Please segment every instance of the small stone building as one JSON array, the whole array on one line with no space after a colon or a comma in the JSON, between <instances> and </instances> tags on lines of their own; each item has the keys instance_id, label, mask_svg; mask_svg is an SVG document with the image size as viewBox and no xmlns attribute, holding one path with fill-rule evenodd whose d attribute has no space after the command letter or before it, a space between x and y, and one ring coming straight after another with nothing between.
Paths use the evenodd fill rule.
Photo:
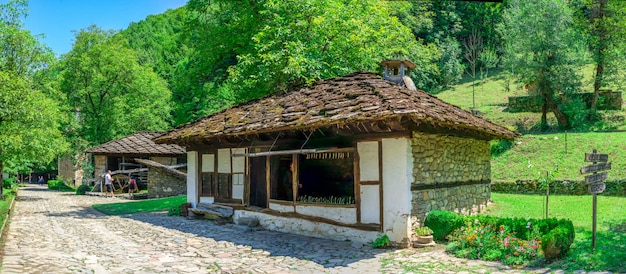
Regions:
<instances>
[{"instance_id":1,"label":"small stone building","mask_svg":"<svg viewBox=\"0 0 626 274\"><path fill-rule=\"evenodd\" d=\"M320 81L309 87L248 102L205 117L171 131L155 140L158 144L178 144L187 148L187 200L195 207L202 203L228 205L234 208L233 220L255 218L267 229L332 239L370 242L384 232L394 242L409 243L412 229L422 223L427 212L436 209L473 213L482 210L490 199L490 139L514 139L518 134L419 90L411 90L369 72L357 72L345 76Z\"/></svg>"},{"instance_id":2,"label":"small stone building","mask_svg":"<svg viewBox=\"0 0 626 274\"><path fill-rule=\"evenodd\" d=\"M171 185L170 189L178 189L180 185L186 183L177 176L162 176L150 173L153 169L156 172L164 167L172 166L176 168L181 168L186 167L186 161L185 148L178 145L160 144L154 143L153 139L164 134L157 132L139 132L123 138L111 141L89 149L85 152L93 154L95 178L100 179L107 170L118 171L121 173L132 170L137 171L130 174L138 178L138 184L141 189L151 189L150 185L154 182L158 182L158 190L168 189L162 185ZM159 192L153 193L149 193L149 197L164 197L165 193ZM168 191L171 196L180 194L179 191Z\"/></svg>"}]
</instances>

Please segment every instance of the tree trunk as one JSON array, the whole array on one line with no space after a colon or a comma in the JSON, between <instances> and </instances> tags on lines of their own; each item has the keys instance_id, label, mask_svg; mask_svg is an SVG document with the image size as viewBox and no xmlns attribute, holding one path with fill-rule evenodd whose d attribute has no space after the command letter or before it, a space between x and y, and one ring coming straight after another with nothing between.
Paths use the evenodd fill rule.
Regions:
<instances>
[{"instance_id":1,"label":"tree trunk","mask_svg":"<svg viewBox=\"0 0 626 274\"><path fill-rule=\"evenodd\" d=\"M1 159L0 162L0 179L2 179L1 183L0 188L0 198L4 197L3 196L3 178L2 178L3 176L3 163Z\"/></svg>"},{"instance_id":2,"label":"tree trunk","mask_svg":"<svg viewBox=\"0 0 626 274\"><path fill-rule=\"evenodd\" d=\"M543 95L542 114L541 120L541 124L540 126L542 131L547 129L547 111L548 107L547 106L548 102L547 97L548 95L544 90Z\"/></svg>"},{"instance_id":3,"label":"tree trunk","mask_svg":"<svg viewBox=\"0 0 626 274\"><path fill-rule=\"evenodd\" d=\"M567 116L558 108L558 106L551 96L546 96L547 102L548 102L548 106L553 113L554 113L557 120L560 128L567 129L569 128L569 120Z\"/></svg>"},{"instance_id":4,"label":"tree trunk","mask_svg":"<svg viewBox=\"0 0 626 274\"><path fill-rule=\"evenodd\" d=\"M594 93L592 97L590 108L590 118L595 118L597 108L597 104L600 88L602 87L603 77L605 58L604 52L606 49L606 42L607 30L604 21L606 4L607 0L597 0L596 5L594 5L592 18L591 19L595 26L595 32L598 36L598 44L596 48L596 68L594 82Z\"/></svg>"}]
</instances>

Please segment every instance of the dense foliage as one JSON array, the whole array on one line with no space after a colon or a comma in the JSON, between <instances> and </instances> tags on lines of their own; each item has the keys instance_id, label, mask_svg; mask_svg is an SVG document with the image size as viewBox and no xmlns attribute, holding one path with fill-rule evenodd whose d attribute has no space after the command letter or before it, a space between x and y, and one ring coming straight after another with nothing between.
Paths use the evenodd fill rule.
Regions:
<instances>
[{"instance_id":1,"label":"dense foliage","mask_svg":"<svg viewBox=\"0 0 626 274\"><path fill-rule=\"evenodd\" d=\"M37 75L40 70L55 62L53 56L49 48L39 42L30 32L23 29L22 19L26 14L26 1L10 1L5 4L0 4L0 173L7 172L13 173L22 172L28 172L34 163L46 163L54 159L56 155L68 147L62 134L60 125L63 120L60 105L62 98L55 97L55 92L39 88L45 85Z\"/></svg>"},{"instance_id":2,"label":"dense foliage","mask_svg":"<svg viewBox=\"0 0 626 274\"><path fill-rule=\"evenodd\" d=\"M459 82L464 72L474 80L487 77L490 69L502 68L532 93L544 95L546 112L554 112L562 128L579 127L598 118L594 111L595 102L589 111L581 101L568 99L567 95L582 91L578 70L586 63L593 62L595 66L594 91L621 86L624 81L624 15L623 2L603 0L560 0L487 2L418 0L402 1L307 0L303 1L248 0L244 1L213 0L190 0L186 6L157 15L152 15L120 32L89 26L77 31L73 48L56 60L47 47L23 28L21 21L26 14L27 0L13 0L1 5L0 39L0 105L0 133L5 141L0 144L0 158L9 172L26 171L35 166L43 166L69 147L71 153L142 130L164 130L249 100L310 85L320 79L339 76L358 70L380 71L379 61L392 58L410 59L418 65L410 74L417 87L435 93Z\"/></svg>"}]
</instances>

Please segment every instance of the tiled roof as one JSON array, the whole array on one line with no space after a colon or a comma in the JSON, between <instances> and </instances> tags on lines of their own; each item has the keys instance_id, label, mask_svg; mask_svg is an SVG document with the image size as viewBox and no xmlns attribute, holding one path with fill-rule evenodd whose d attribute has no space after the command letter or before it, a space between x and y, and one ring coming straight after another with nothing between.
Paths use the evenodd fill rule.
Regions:
<instances>
[{"instance_id":1,"label":"tiled roof","mask_svg":"<svg viewBox=\"0 0 626 274\"><path fill-rule=\"evenodd\" d=\"M518 134L505 128L441 100L421 90L413 91L383 79L373 72L356 72L345 76L319 81L315 85L281 95L274 95L242 104L202 118L174 129L154 141L158 143L167 143L186 144L224 137L233 137L287 130L303 130L373 121L396 120L410 121L416 125L428 125L434 128L453 129L459 132L465 132L469 136L482 136L487 139L514 139Z\"/></svg>"},{"instance_id":2,"label":"tiled roof","mask_svg":"<svg viewBox=\"0 0 626 274\"><path fill-rule=\"evenodd\" d=\"M136 155L140 154L145 155L178 155L186 153L185 148L178 145L166 144L157 144L152 140L155 138L163 135L165 133L157 132L139 132L120 139L114 140L86 150L88 152L98 154L117 154Z\"/></svg>"}]
</instances>

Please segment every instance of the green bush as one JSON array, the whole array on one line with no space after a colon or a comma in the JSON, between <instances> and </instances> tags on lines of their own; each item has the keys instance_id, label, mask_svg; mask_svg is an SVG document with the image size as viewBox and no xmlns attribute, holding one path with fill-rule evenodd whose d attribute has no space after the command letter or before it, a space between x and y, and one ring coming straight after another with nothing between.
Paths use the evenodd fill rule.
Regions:
<instances>
[{"instance_id":1,"label":"green bush","mask_svg":"<svg viewBox=\"0 0 626 274\"><path fill-rule=\"evenodd\" d=\"M2 182L2 187L5 188L9 189L12 188L13 182L14 184L14 179L12 178L4 178Z\"/></svg>"},{"instance_id":2,"label":"green bush","mask_svg":"<svg viewBox=\"0 0 626 274\"><path fill-rule=\"evenodd\" d=\"M169 208L168 212L168 216L182 216L182 210L180 206L176 207L173 207Z\"/></svg>"},{"instance_id":3,"label":"green bush","mask_svg":"<svg viewBox=\"0 0 626 274\"><path fill-rule=\"evenodd\" d=\"M48 189L52 190L67 191L74 191L74 189L67 185L63 182L58 180L48 180L47 182L48 186Z\"/></svg>"},{"instance_id":4,"label":"green bush","mask_svg":"<svg viewBox=\"0 0 626 274\"><path fill-rule=\"evenodd\" d=\"M453 212L437 210L429 212L424 222L424 225L430 228L433 232L433 238L436 240L444 240L450 233L456 229L460 228L464 223L463 217Z\"/></svg>"},{"instance_id":5,"label":"green bush","mask_svg":"<svg viewBox=\"0 0 626 274\"><path fill-rule=\"evenodd\" d=\"M546 260L550 261L559 258L564 257L568 252L570 247L574 240L574 236L573 225L566 223L562 223L541 238L542 242L542 249Z\"/></svg>"},{"instance_id":6,"label":"green bush","mask_svg":"<svg viewBox=\"0 0 626 274\"><path fill-rule=\"evenodd\" d=\"M507 151L513 147L513 142L509 140L495 140L490 142L490 148L492 157L498 156Z\"/></svg>"},{"instance_id":7,"label":"green bush","mask_svg":"<svg viewBox=\"0 0 626 274\"><path fill-rule=\"evenodd\" d=\"M76 195L85 195L86 193L87 192L91 190L91 187L85 184L81 184L76 190Z\"/></svg>"}]
</instances>

